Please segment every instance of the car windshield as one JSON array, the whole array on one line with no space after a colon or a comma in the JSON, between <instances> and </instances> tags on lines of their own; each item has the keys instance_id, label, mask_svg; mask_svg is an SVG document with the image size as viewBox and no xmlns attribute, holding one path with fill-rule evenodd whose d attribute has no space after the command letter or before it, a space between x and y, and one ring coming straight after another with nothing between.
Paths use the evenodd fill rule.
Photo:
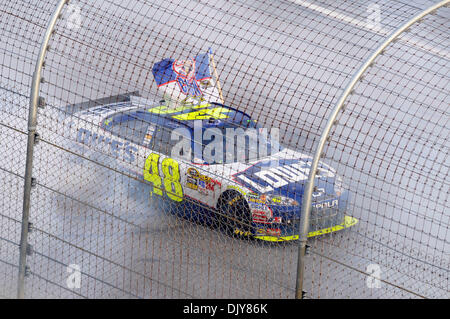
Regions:
<instances>
[{"instance_id":1,"label":"car windshield","mask_svg":"<svg viewBox=\"0 0 450 319\"><path fill-rule=\"evenodd\" d=\"M262 159L279 152L283 148L278 142L278 138L277 134L271 135L270 130L259 127L253 120L251 125L245 127L234 125L228 125L217 130L208 132L208 129L204 129L202 144L202 155L201 160L208 164L216 164L240 162L246 163ZM198 156L194 155L198 162Z\"/></svg>"}]
</instances>

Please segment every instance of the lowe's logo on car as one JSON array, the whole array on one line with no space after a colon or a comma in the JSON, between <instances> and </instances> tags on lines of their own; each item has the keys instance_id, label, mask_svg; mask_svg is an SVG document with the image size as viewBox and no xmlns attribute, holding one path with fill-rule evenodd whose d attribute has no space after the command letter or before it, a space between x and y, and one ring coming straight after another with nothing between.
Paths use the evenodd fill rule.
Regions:
<instances>
[{"instance_id":1,"label":"lowe's logo on car","mask_svg":"<svg viewBox=\"0 0 450 319\"><path fill-rule=\"evenodd\" d=\"M95 133L93 133L89 130L83 128L79 128L77 135L77 142L90 146L100 145L109 145L111 154L116 157L122 156L125 161L134 162L135 160L135 155L132 153L138 151L138 149L130 144L130 142L124 143L114 139Z\"/></svg>"},{"instance_id":2,"label":"lowe's logo on car","mask_svg":"<svg viewBox=\"0 0 450 319\"><path fill-rule=\"evenodd\" d=\"M310 169L310 164L309 160L297 159L287 159L283 160L272 160L255 164L244 171L236 174L235 176L238 181L253 188L262 193L266 193L274 190L275 189L282 188L292 183L306 180L308 177ZM333 177L335 173L322 167L318 176L318 177L322 176Z\"/></svg>"}]
</instances>

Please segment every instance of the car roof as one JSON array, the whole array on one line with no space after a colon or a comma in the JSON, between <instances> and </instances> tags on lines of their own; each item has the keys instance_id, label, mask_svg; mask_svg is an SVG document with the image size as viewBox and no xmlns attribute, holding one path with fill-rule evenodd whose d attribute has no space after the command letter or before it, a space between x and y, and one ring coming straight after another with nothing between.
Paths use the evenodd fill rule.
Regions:
<instances>
[{"instance_id":1,"label":"car roof","mask_svg":"<svg viewBox=\"0 0 450 319\"><path fill-rule=\"evenodd\" d=\"M251 126L251 117L246 113L231 107L218 103L212 103L205 103L201 105L183 106L171 109L164 105L149 107L139 107L133 110L126 112L129 116L146 121L154 124L172 129L179 127L185 127L193 130L195 121L202 119L202 128L215 127L241 127L246 128ZM191 116L195 114L200 116Z\"/></svg>"}]
</instances>

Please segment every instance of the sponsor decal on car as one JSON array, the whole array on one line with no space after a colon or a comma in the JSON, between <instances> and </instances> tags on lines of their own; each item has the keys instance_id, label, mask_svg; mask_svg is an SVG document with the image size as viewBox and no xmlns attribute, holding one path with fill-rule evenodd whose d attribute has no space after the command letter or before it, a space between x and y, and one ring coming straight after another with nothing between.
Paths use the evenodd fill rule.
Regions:
<instances>
[{"instance_id":1,"label":"sponsor decal on car","mask_svg":"<svg viewBox=\"0 0 450 319\"><path fill-rule=\"evenodd\" d=\"M156 126L150 124L145 135L144 140L144 145L146 146L150 145L150 143L156 130Z\"/></svg>"},{"instance_id":2,"label":"sponsor decal on car","mask_svg":"<svg viewBox=\"0 0 450 319\"><path fill-rule=\"evenodd\" d=\"M135 162L135 155L132 153L135 153L139 150L134 146L130 145L130 142L122 142L113 138L102 135L83 128L79 128L77 134L76 141L80 143L84 144L88 146L98 146L105 145L109 146L111 154L116 157L122 157L126 161L131 162Z\"/></svg>"},{"instance_id":3,"label":"sponsor decal on car","mask_svg":"<svg viewBox=\"0 0 450 319\"><path fill-rule=\"evenodd\" d=\"M280 160L271 160L260 162L235 175L236 180L246 186L256 190L261 193L267 193L279 188L285 187L289 184L307 180L309 173L311 164L309 159L284 159ZM319 171L318 177L322 176L331 177L335 176L334 172L322 166Z\"/></svg>"},{"instance_id":4,"label":"sponsor decal on car","mask_svg":"<svg viewBox=\"0 0 450 319\"><path fill-rule=\"evenodd\" d=\"M270 228L264 229L266 228L262 228L257 230L257 232L260 234L270 236L275 236L277 237L281 236L281 229L277 228Z\"/></svg>"},{"instance_id":5,"label":"sponsor decal on car","mask_svg":"<svg viewBox=\"0 0 450 319\"><path fill-rule=\"evenodd\" d=\"M249 203L264 203L267 201L264 199L259 197L249 196L248 195L248 199Z\"/></svg>"},{"instance_id":6,"label":"sponsor decal on car","mask_svg":"<svg viewBox=\"0 0 450 319\"><path fill-rule=\"evenodd\" d=\"M268 210L268 207L262 202L255 202L249 201L248 203L250 208L253 210Z\"/></svg>"},{"instance_id":7,"label":"sponsor decal on car","mask_svg":"<svg viewBox=\"0 0 450 319\"><path fill-rule=\"evenodd\" d=\"M268 209L266 210L252 210L252 221L255 223L269 224L272 217L272 212Z\"/></svg>"},{"instance_id":8,"label":"sponsor decal on car","mask_svg":"<svg viewBox=\"0 0 450 319\"><path fill-rule=\"evenodd\" d=\"M186 186L191 189L196 190L198 189L198 179L194 178L190 176L188 176L187 179Z\"/></svg>"},{"instance_id":9,"label":"sponsor decal on car","mask_svg":"<svg viewBox=\"0 0 450 319\"><path fill-rule=\"evenodd\" d=\"M246 195L248 194L239 187L234 185L229 185L228 184L227 189L231 189L235 190L244 195Z\"/></svg>"},{"instance_id":10,"label":"sponsor decal on car","mask_svg":"<svg viewBox=\"0 0 450 319\"><path fill-rule=\"evenodd\" d=\"M194 168L189 168L187 171L187 184L186 186L190 188L198 191L201 193L205 194L209 194L209 192L213 192L215 191L215 187L216 185L220 187L221 187L221 183L215 179L212 178L208 176L201 174Z\"/></svg>"}]
</instances>

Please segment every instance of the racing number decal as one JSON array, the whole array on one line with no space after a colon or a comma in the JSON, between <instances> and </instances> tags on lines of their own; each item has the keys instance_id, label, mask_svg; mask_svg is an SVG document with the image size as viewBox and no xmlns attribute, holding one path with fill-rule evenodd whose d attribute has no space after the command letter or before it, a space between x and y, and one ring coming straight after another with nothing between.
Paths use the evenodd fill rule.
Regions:
<instances>
[{"instance_id":1,"label":"racing number decal","mask_svg":"<svg viewBox=\"0 0 450 319\"><path fill-rule=\"evenodd\" d=\"M147 110L152 113L163 114L175 114L171 117L180 120L201 120L208 119L212 118L217 120L220 119L225 119L230 117L226 114L233 111L225 107L221 107L209 108L210 104L203 104L195 106L183 106L173 109L169 109L165 106L161 106L149 109ZM183 112L188 110L192 111L190 112L184 113ZM181 113L183 114L176 114L174 113Z\"/></svg>"},{"instance_id":2,"label":"racing number decal","mask_svg":"<svg viewBox=\"0 0 450 319\"><path fill-rule=\"evenodd\" d=\"M232 111L230 110L225 108L219 107L218 108L206 109L187 113L173 116L173 118L180 120L201 120L213 118L216 119L224 119L229 118L229 116L223 113L228 113Z\"/></svg>"},{"instance_id":3,"label":"racing number decal","mask_svg":"<svg viewBox=\"0 0 450 319\"><path fill-rule=\"evenodd\" d=\"M183 201L183 192L182 187L180 181L180 175L179 166L178 162L170 158L166 158L161 162L163 178L159 171L159 161L160 155L155 153L151 153L147 158L145 162L144 171L144 179L152 183L153 185L153 189L151 192L161 196L163 195L163 189L162 184L164 184L164 188L168 197L175 201Z\"/></svg>"},{"instance_id":4,"label":"racing number decal","mask_svg":"<svg viewBox=\"0 0 450 319\"><path fill-rule=\"evenodd\" d=\"M174 109L170 109L166 106L161 106L148 109L148 111L152 113L163 114L170 114L183 112L187 110L197 109L202 108L204 108L209 105L207 105L201 104L203 105L193 106L181 106Z\"/></svg>"},{"instance_id":5,"label":"racing number decal","mask_svg":"<svg viewBox=\"0 0 450 319\"><path fill-rule=\"evenodd\" d=\"M160 155L155 153L151 153L147 158L145 162L144 173L144 180L151 182L153 185L153 192L158 195L162 196L163 195L162 188L162 178L160 177L158 165Z\"/></svg>"},{"instance_id":6,"label":"racing number decal","mask_svg":"<svg viewBox=\"0 0 450 319\"><path fill-rule=\"evenodd\" d=\"M182 201L183 196L183 192L180 181L180 177L179 166L178 162L170 158L165 158L162 162L162 170L164 177L164 186L167 194L169 198L175 201Z\"/></svg>"}]
</instances>

